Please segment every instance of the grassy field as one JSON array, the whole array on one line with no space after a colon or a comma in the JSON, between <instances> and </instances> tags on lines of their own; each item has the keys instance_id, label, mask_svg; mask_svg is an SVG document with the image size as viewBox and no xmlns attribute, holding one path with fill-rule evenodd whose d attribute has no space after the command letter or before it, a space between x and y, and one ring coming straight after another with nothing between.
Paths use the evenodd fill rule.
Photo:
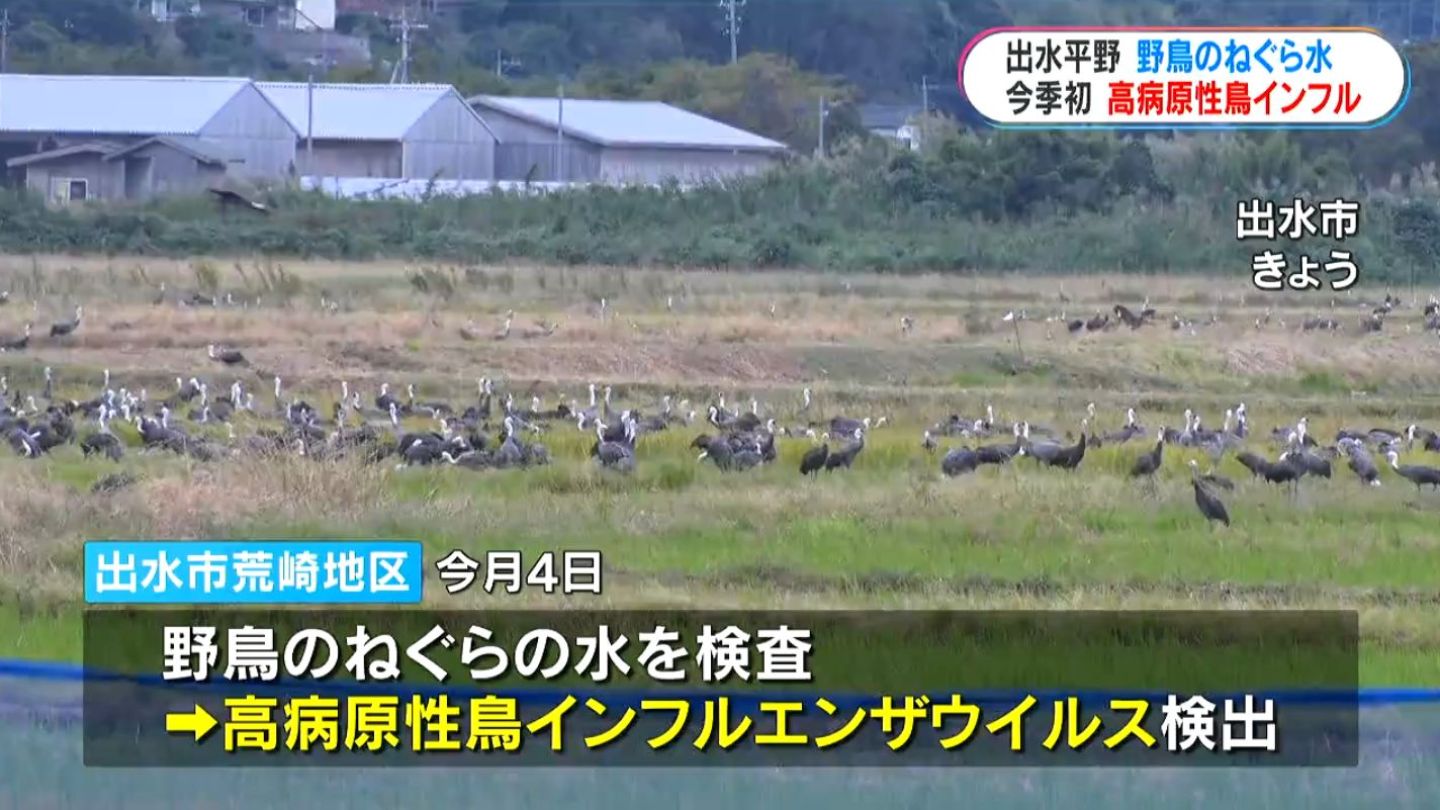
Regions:
<instances>
[{"instance_id":1,"label":"grassy field","mask_svg":"<svg viewBox=\"0 0 1440 810\"><path fill-rule=\"evenodd\" d=\"M140 474L137 485L113 494L90 494L90 485L115 469L67 446L36 462L0 452L0 655L77 660L82 541L106 538L387 537L421 539L430 551L601 549L606 561L605 594L573 605L790 608L1351 608L1360 612L1365 642L1362 676L1367 683L1440 684L1440 565L1436 565L1440 493L1420 492L1386 468L1382 488L1363 487L1341 462L1332 481L1305 480L1295 496L1250 478L1231 457L1219 469L1241 485L1225 496L1234 525L1212 529L1195 509L1186 462L1205 454L1171 447L1155 486L1135 483L1125 473L1150 440L1092 450L1077 473L1039 468L1028 460L952 480L941 476L938 457L920 448L921 430L952 413L1029 421L1076 435L1090 402L1101 433L1118 429L1129 406L1149 428L1180 427L1187 407L1218 428L1225 409L1246 403L1255 449L1274 459L1270 430L1308 415L1312 435L1328 443L1338 428L1440 426L1440 343L1409 296L1380 334L1360 335L1357 324L1384 288L1341 297L1260 294L1239 271L1225 278L1105 277L1065 278L845 276L514 267L432 268L366 265L9 257L0 259L0 334L18 333L32 319L38 333L27 352L0 355L12 393L39 394L42 367L54 368L57 398L91 399L108 368L113 385L168 396L177 376L203 376L218 395L237 377L205 357L210 342L240 347L261 372L240 372L262 412L273 412L270 374L326 414L345 380L370 403L382 382L416 386L419 399L471 403L482 375L527 407L531 397L585 401L588 383L612 386L615 406L654 410L665 393L701 412L717 395L792 427L838 415L884 417L851 471L804 481L795 469L808 441L781 438L775 466L723 475L688 448L702 424L642 438L633 475L602 472L585 456L594 436L559 422L541 438L556 460L544 469L491 471L250 458L205 464L132 450L120 466ZM1159 312L1158 326L1071 336L1057 317L1089 317L1120 302L1137 310L1144 299ZM473 588L458 604L491 607L549 604L555 597L487 596ZM69 340L43 334L83 303L85 322ZM184 308L174 301L202 287L233 304ZM1301 319L1333 314L1341 332L1300 332ZM494 339L507 310L515 311L509 337ZM801 388L813 389L814 406L801 413ZM1417 449L1401 461L1438 464Z\"/></svg>"}]
</instances>

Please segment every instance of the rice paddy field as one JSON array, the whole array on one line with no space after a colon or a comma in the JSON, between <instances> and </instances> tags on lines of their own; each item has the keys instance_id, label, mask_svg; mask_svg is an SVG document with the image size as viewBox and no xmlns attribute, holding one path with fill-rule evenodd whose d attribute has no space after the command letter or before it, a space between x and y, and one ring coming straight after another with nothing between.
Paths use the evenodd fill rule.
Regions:
<instances>
[{"instance_id":1,"label":"rice paddy field","mask_svg":"<svg viewBox=\"0 0 1440 810\"><path fill-rule=\"evenodd\" d=\"M1253 431L1246 447L1274 460L1271 431L1307 416L1310 434L1327 445L1339 429L1440 427L1440 335L1423 327L1429 292L1359 287L1343 296L1258 293L1244 273L1213 277L884 276L519 266L447 267L252 261L0 257L0 337L35 326L28 348L0 355L11 396L40 395L44 368L52 368L56 400L97 397L104 378L156 400L174 393L176 377L200 377L218 394L236 380L255 393L257 414L273 414L272 377L327 416L345 381L370 406L382 383L464 409L484 376L523 407L588 400L587 385L610 386L613 406L657 413L662 395L697 411L696 423L641 437L632 474L600 470L588 454L595 435L557 421L539 436L554 460L544 467L488 471L250 455L208 462L142 450L132 428L115 425L130 446L120 463L84 458L73 444L29 460L0 447L0 658L79 662L84 539L402 537L424 541L429 556L451 551L600 549L606 564L601 597L429 593L444 607L947 609L1355 609L1361 618L1361 681L1368 686L1440 686L1440 493L1415 488L1378 456L1382 486L1364 486L1340 460L1330 480L1306 478L1293 490L1254 480L1230 455L1219 461L1231 526L1211 526L1195 507L1188 461L1211 467L1203 450L1169 446L1154 482L1136 482L1127 473L1161 426L1179 429L1189 408L1211 429L1243 402ZM612 771L259 773L77 772L79 733L62 723L13 722L0 743L0 806L222 806L354 796L353 806L437 803L483 794L507 806L725 807L748 803L926 807L969 801L1052 807L1164 797L1173 806L1350 807L1383 797L1396 806L1432 806L1440 788L1434 752L1440 708L1367 708L1361 767L1318 771ZM921 431L954 413L1002 424L1024 420L1076 438L1093 402L1095 434L1117 430L1132 407L1149 436L1091 449L1073 473L1022 460L951 479L939 471L944 450L972 440L939 435L937 452L921 448ZM805 480L797 467L811 440L780 436L776 463L729 474L695 458L707 406L719 399L796 431L840 416L878 420L852 468ZM1149 302L1156 324L1072 334L1064 322ZM33 703L55 686L0 675L0 705ZM1361 332L1359 321L1391 292L1402 299L1378 333ZM206 357L209 343L242 349L252 368L229 370ZM187 408L171 417L189 432L228 442L225 426L190 423ZM66 339L45 332L83 304L82 326ZM123 469L136 481L115 492L91 492L96 481ZM1420 444L1403 448L1400 463L1440 465ZM1333 316L1339 331L1301 331L1301 322ZM234 430L251 434L264 420L241 414ZM180 304L196 292L216 298L218 306Z\"/></svg>"}]
</instances>

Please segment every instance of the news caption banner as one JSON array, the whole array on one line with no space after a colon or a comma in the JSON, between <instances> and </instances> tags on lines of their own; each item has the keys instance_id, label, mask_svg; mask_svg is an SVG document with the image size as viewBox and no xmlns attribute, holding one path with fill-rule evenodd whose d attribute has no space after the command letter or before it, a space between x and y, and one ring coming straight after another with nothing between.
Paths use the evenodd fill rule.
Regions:
<instances>
[{"instance_id":1,"label":"news caption banner","mask_svg":"<svg viewBox=\"0 0 1440 810\"><path fill-rule=\"evenodd\" d=\"M1354 614L1166 614L814 613L283 611L230 608L203 611L93 610L86 617L86 668L160 673L148 680L89 678L84 685L85 763L93 766L372 765L571 766L954 766L958 765L1175 766L1354 766L1359 762ZM1319 703L1287 703L1284 686L1324 687Z\"/></svg>"},{"instance_id":2,"label":"news caption banner","mask_svg":"<svg viewBox=\"0 0 1440 810\"><path fill-rule=\"evenodd\" d=\"M417 609L426 569L452 594L474 584L507 594L525 566L511 551L477 560L454 551L424 566L417 543L187 543L96 544L87 550L87 598L120 582L126 604L91 604L85 615L84 757L93 766L373 765L575 766L592 765L867 766L1040 765L1355 766L1358 762L1358 620L1355 612L1167 613L928 612L456 611ZM248 564L266 552L274 556L275 582L269 590L217 563L216 556ZM539 555L524 577L563 590L563 554ZM294 582L316 603L349 604L349 608L290 607ZM577 553L576 590L589 589L588 553ZM160 552L183 563L168 574Z\"/></svg>"},{"instance_id":3,"label":"news caption banner","mask_svg":"<svg viewBox=\"0 0 1440 810\"><path fill-rule=\"evenodd\" d=\"M1360 129L1380 126L1400 111L1410 95L1410 69L1404 57L1377 31L1361 28L995 28L975 36L960 55L956 70L961 91L981 115L1000 127L1169 129L1186 128L1309 128Z\"/></svg>"}]
</instances>

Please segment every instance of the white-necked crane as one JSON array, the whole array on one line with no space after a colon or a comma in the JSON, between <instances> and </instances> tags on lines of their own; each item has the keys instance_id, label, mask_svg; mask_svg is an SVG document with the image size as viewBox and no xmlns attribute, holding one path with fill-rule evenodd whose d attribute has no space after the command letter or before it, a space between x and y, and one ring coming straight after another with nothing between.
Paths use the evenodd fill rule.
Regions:
<instances>
[{"instance_id":1,"label":"white-necked crane","mask_svg":"<svg viewBox=\"0 0 1440 810\"><path fill-rule=\"evenodd\" d=\"M27 348L32 332L32 324L27 323L23 329L23 333L19 336L0 338L0 351L21 351Z\"/></svg>"},{"instance_id":2,"label":"white-necked crane","mask_svg":"<svg viewBox=\"0 0 1440 810\"><path fill-rule=\"evenodd\" d=\"M1164 429L1157 431L1157 441L1152 450L1138 457L1132 467L1131 472L1132 477L1152 476L1159 468L1163 459Z\"/></svg>"},{"instance_id":3,"label":"white-necked crane","mask_svg":"<svg viewBox=\"0 0 1440 810\"><path fill-rule=\"evenodd\" d=\"M240 351L232 348L218 348L213 344L208 345L208 355L211 359L229 366L241 365L246 364L247 360Z\"/></svg>"},{"instance_id":4,"label":"white-necked crane","mask_svg":"<svg viewBox=\"0 0 1440 810\"><path fill-rule=\"evenodd\" d=\"M52 325L48 334L52 337L61 337L70 335L77 330L81 322L83 314L83 306L77 305L75 309L73 318L68 321L55 322Z\"/></svg>"},{"instance_id":5,"label":"white-necked crane","mask_svg":"<svg viewBox=\"0 0 1440 810\"><path fill-rule=\"evenodd\" d=\"M1415 484L1417 488L1428 485L1434 488L1440 488L1440 469L1428 466L1414 465L1399 465L1398 453L1392 450L1387 453L1387 457L1393 469L1400 475Z\"/></svg>"},{"instance_id":6,"label":"white-necked crane","mask_svg":"<svg viewBox=\"0 0 1440 810\"><path fill-rule=\"evenodd\" d=\"M853 430L853 440L841 449L831 452L825 462L826 471L838 469L849 469L856 457L865 448L865 436L864 429L858 427Z\"/></svg>"},{"instance_id":7,"label":"white-necked crane","mask_svg":"<svg viewBox=\"0 0 1440 810\"><path fill-rule=\"evenodd\" d=\"M85 438L81 443L82 454L87 457L93 454L103 455L114 461L119 462L123 456L122 445L109 429L108 422L112 412L106 408L102 406L98 419L98 431Z\"/></svg>"},{"instance_id":8,"label":"white-necked crane","mask_svg":"<svg viewBox=\"0 0 1440 810\"><path fill-rule=\"evenodd\" d=\"M1202 483L1199 471L1198 462L1192 459L1189 463L1192 470L1192 483L1197 509L1206 517L1207 521L1222 523L1228 527L1230 523L1228 512L1222 501Z\"/></svg>"},{"instance_id":9,"label":"white-necked crane","mask_svg":"<svg viewBox=\"0 0 1440 810\"><path fill-rule=\"evenodd\" d=\"M976 470L981 462L977 452L967 447L958 447L948 451L942 459L941 464L942 473L949 477L953 477Z\"/></svg>"},{"instance_id":10,"label":"white-necked crane","mask_svg":"<svg viewBox=\"0 0 1440 810\"><path fill-rule=\"evenodd\" d=\"M826 463L829 455L829 445L822 440L819 444L811 448L803 455L799 469L802 475L809 476L814 475L826 467Z\"/></svg>"}]
</instances>

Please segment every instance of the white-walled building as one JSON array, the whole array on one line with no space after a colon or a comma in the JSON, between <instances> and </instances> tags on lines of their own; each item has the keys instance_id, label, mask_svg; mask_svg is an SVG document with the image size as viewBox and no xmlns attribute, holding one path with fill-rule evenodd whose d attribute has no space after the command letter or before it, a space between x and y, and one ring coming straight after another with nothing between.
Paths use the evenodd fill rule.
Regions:
<instances>
[{"instance_id":1,"label":"white-walled building","mask_svg":"<svg viewBox=\"0 0 1440 810\"><path fill-rule=\"evenodd\" d=\"M274 103L298 133L296 151L300 174L307 176L359 178L485 180L494 178L496 134L451 85L419 84L408 85L259 82L256 86ZM313 137L313 166L309 141Z\"/></svg>"},{"instance_id":2,"label":"white-walled building","mask_svg":"<svg viewBox=\"0 0 1440 810\"><path fill-rule=\"evenodd\" d=\"M758 173L776 164L787 152L786 145L661 102L486 96L477 96L469 100L499 138L495 163L496 179L625 183L655 183L670 179L691 183Z\"/></svg>"}]
</instances>

